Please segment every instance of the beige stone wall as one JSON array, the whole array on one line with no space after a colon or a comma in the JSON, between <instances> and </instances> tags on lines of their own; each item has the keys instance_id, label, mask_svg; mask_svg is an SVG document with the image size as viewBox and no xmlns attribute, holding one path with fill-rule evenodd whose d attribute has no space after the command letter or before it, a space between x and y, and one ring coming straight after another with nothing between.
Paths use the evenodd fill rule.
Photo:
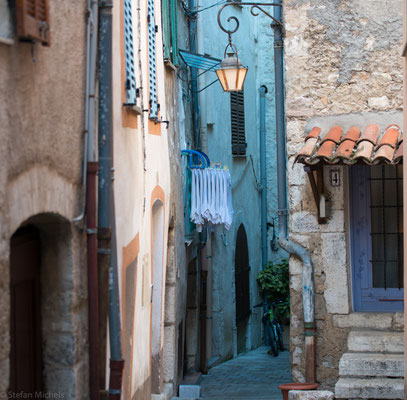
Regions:
<instances>
[{"instance_id":1,"label":"beige stone wall","mask_svg":"<svg viewBox=\"0 0 407 400\"><path fill-rule=\"evenodd\" d=\"M66 340L58 340L44 357L54 357L60 362L45 379L46 390L54 390L63 379L64 383L58 388L69 387L65 398L87 398L87 301L86 278L86 236L71 223L72 219L80 213L81 185L81 175L83 147L85 82L85 20L86 0L68 1L54 0L50 3L51 47L20 41L14 37L6 43L0 42L0 218L0 284L1 288L0 301L1 324L0 333L0 395L4 394L9 384L9 316L10 306L9 283L9 266L10 238L17 229L28 221L40 228L43 248L44 291L50 283L68 284L69 290L55 294L51 315L64 315L65 320L43 322L46 330L52 326L62 334ZM51 267L46 260L56 256L59 252L66 255L54 264L53 268L60 268L58 277L63 277L64 282L52 280L46 269ZM56 244L56 235L63 226L67 233L67 239ZM31 218L39 214L53 215L51 219ZM63 355L69 349L73 351L71 359L65 359ZM15 24L11 13L11 25ZM46 239L53 236L55 240Z\"/></svg>"},{"instance_id":2,"label":"beige stone wall","mask_svg":"<svg viewBox=\"0 0 407 400\"><path fill-rule=\"evenodd\" d=\"M334 188L328 185L329 167L325 169L325 182L328 192L331 215L327 225L318 225L317 212L308 180L301 165L293 165L294 156L303 143L306 130L311 129L310 118L323 120L325 116L398 110L402 109L402 68L400 55L402 35L402 0L377 1L337 0L329 2L321 0L285 0L283 9L286 29L285 50L285 73L289 194L290 204L290 237L310 250L315 268L315 305L318 334L317 339L317 379L325 387L333 387L337 379L339 358L346 349L346 340L351 324L337 324L337 319L352 313L349 272L347 197L347 168L341 168L342 187ZM291 329L292 338L291 347L294 379L301 381L305 377L302 314L302 298L301 265L299 261L290 259L292 312Z\"/></svg>"}]
</instances>

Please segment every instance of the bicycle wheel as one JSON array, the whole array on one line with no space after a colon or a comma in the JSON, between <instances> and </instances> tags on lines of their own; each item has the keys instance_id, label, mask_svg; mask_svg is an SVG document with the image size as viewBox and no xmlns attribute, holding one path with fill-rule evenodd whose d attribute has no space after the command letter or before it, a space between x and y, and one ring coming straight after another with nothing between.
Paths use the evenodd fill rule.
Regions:
<instances>
[{"instance_id":1,"label":"bicycle wheel","mask_svg":"<svg viewBox=\"0 0 407 400\"><path fill-rule=\"evenodd\" d=\"M266 337L268 337L271 350L275 358L276 357L278 356L278 348L274 332L272 327L270 321L267 320L265 324L265 333Z\"/></svg>"},{"instance_id":2,"label":"bicycle wheel","mask_svg":"<svg viewBox=\"0 0 407 400\"><path fill-rule=\"evenodd\" d=\"M279 323L277 322L276 321L275 325L277 333L277 340L278 346L280 350L280 351L284 351L284 347L282 333L282 329Z\"/></svg>"}]
</instances>

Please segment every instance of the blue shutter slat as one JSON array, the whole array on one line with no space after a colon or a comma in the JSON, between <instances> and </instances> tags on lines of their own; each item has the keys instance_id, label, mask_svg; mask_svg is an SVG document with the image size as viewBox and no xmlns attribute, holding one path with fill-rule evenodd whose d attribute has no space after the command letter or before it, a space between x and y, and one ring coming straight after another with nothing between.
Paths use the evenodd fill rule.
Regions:
<instances>
[{"instance_id":1,"label":"blue shutter slat","mask_svg":"<svg viewBox=\"0 0 407 400\"><path fill-rule=\"evenodd\" d=\"M131 0L124 0L124 5L123 9L124 13L124 31L125 53L125 62L126 80L125 84L126 90L126 103L131 104L136 104L136 83L135 64L134 60L133 31L132 7Z\"/></svg>"},{"instance_id":2,"label":"blue shutter slat","mask_svg":"<svg viewBox=\"0 0 407 400\"><path fill-rule=\"evenodd\" d=\"M147 6L148 10L148 43L149 77L149 97L150 109L149 118L154 119L158 117L157 85L156 74L156 56L155 27L154 4L154 0L148 0Z\"/></svg>"}]
</instances>

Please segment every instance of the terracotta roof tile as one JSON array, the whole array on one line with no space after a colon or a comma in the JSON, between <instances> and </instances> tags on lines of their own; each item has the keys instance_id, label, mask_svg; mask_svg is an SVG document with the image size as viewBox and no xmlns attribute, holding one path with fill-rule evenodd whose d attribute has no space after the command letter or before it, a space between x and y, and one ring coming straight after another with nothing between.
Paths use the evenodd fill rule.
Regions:
<instances>
[{"instance_id":1,"label":"terracotta roof tile","mask_svg":"<svg viewBox=\"0 0 407 400\"><path fill-rule=\"evenodd\" d=\"M305 143L301 149L297 154L296 157L296 162L299 157L311 157L313 154L316 147L316 145L318 141L319 133L321 132L321 128L317 127L314 127L311 131L306 137L305 139Z\"/></svg>"},{"instance_id":2,"label":"terracotta roof tile","mask_svg":"<svg viewBox=\"0 0 407 400\"><path fill-rule=\"evenodd\" d=\"M334 143L338 144L342 134L342 128L339 126L333 126L328 132L325 136L322 141L322 143L329 140L329 141L333 141Z\"/></svg>"},{"instance_id":3,"label":"terracotta roof tile","mask_svg":"<svg viewBox=\"0 0 407 400\"><path fill-rule=\"evenodd\" d=\"M305 139L306 142L308 140L306 139L313 138L318 138L321 131L321 128L317 127L313 127L312 129Z\"/></svg>"},{"instance_id":4,"label":"terracotta roof tile","mask_svg":"<svg viewBox=\"0 0 407 400\"><path fill-rule=\"evenodd\" d=\"M333 126L325 136L323 139L319 148L316 155L318 157L322 157L326 159L330 158L332 154L340 140L342 133L342 128L338 126Z\"/></svg>"},{"instance_id":5,"label":"terracotta roof tile","mask_svg":"<svg viewBox=\"0 0 407 400\"><path fill-rule=\"evenodd\" d=\"M403 161L403 136L400 129L397 125L391 125L386 128L381 136L380 128L375 124L369 124L364 129L362 134L360 134L362 127L353 126L342 136L343 128L337 125L331 127L326 134L318 127L314 127L305 139L305 144L297 154L295 160L307 164L314 165L319 163L324 164L333 164L340 163L347 164L364 163L370 165L383 163L390 164L396 164Z\"/></svg>"},{"instance_id":6,"label":"terracotta roof tile","mask_svg":"<svg viewBox=\"0 0 407 400\"><path fill-rule=\"evenodd\" d=\"M379 147L379 148L384 145L388 145L395 149L397 142L398 144L398 140L400 133L400 128L396 125L392 125L388 127L387 127L384 134L379 143L377 147Z\"/></svg>"},{"instance_id":7,"label":"terracotta roof tile","mask_svg":"<svg viewBox=\"0 0 407 400\"><path fill-rule=\"evenodd\" d=\"M353 158L356 161L363 161L368 164L370 163L370 160L374 150L374 145L371 141L367 140L363 140L358 144L355 152Z\"/></svg>"},{"instance_id":8,"label":"terracotta roof tile","mask_svg":"<svg viewBox=\"0 0 407 400\"><path fill-rule=\"evenodd\" d=\"M374 145L376 145L379 134L379 127L375 124L369 124L365 129L362 134L358 142L360 142L366 140L370 142Z\"/></svg>"},{"instance_id":9,"label":"terracotta roof tile","mask_svg":"<svg viewBox=\"0 0 407 400\"><path fill-rule=\"evenodd\" d=\"M354 142L355 142L359 139L360 133L360 128L356 126L352 126L354 127L351 127L342 139L341 142L345 141L346 140L351 140Z\"/></svg>"},{"instance_id":10,"label":"terracotta roof tile","mask_svg":"<svg viewBox=\"0 0 407 400\"><path fill-rule=\"evenodd\" d=\"M332 158L333 162L340 159L348 160L351 158L353 149L354 149L356 141L357 141L360 135L360 128L355 126L350 128L346 134L345 134L335 152Z\"/></svg>"}]
</instances>

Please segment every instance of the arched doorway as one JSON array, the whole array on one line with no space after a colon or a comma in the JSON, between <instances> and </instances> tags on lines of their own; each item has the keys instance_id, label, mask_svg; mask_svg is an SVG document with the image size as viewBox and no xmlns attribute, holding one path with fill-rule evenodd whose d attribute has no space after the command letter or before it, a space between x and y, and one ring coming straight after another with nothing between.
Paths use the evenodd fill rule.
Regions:
<instances>
[{"instance_id":1,"label":"arched doorway","mask_svg":"<svg viewBox=\"0 0 407 400\"><path fill-rule=\"evenodd\" d=\"M12 237L10 243L10 340L11 344L10 361L10 380L9 393L23 393L34 396L42 391L43 387L42 376L43 362L42 357L41 298L40 291L41 281L40 277L41 267L41 252L39 231L33 227L26 227L18 230Z\"/></svg>"},{"instance_id":2,"label":"arched doorway","mask_svg":"<svg viewBox=\"0 0 407 400\"><path fill-rule=\"evenodd\" d=\"M88 357L87 353L88 333L86 327L88 314L86 269L84 265L84 249L86 245L86 234L73 227L70 221L54 213L42 213L34 216L23 222L10 239L10 333L11 341L9 393L16 396L22 393L32 394L32 398L43 397L50 393L60 393L66 398L88 397L86 380L88 372Z\"/></svg>"},{"instance_id":3,"label":"arched doorway","mask_svg":"<svg viewBox=\"0 0 407 400\"><path fill-rule=\"evenodd\" d=\"M164 228L164 208L161 200L156 200L153 205L152 210L152 278L153 285L152 302L152 331L151 335L152 345L151 343L152 359L152 393L158 394L161 393L162 376L161 372L162 356L162 336L162 319L163 311L162 307L163 299L162 294L163 284Z\"/></svg>"},{"instance_id":4,"label":"arched doorway","mask_svg":"<svg viewBox=\"0 0 407 400\"><path fill-rule=\"evenodd\" d=\"M250 314L250 272L248 248L246 232L243 223L238 228L236 240L235 265L235 289L236 311L237 344L237 354L246 351L246 341L248 321Z\"/></svg>"}]
</instances>

